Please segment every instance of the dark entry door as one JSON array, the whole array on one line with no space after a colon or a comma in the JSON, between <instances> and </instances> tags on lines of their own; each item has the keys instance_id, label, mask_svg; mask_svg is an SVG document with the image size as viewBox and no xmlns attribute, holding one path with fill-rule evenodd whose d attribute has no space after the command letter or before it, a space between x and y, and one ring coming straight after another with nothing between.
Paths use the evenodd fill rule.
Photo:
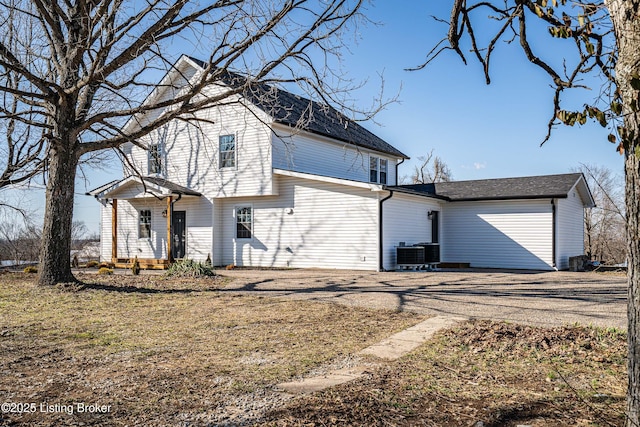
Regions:
<instances>
[{"instance_id":1,"label":"dark entry door","mask_svg":"<svg viewBox=\"0 0 640 427\"><path fill-rule=\"evenodd\" d=\"M185 211L172 211L172 256L176 259L180 259L185 257L186 229L186 215Z\"/></svg>"}]
</instances>

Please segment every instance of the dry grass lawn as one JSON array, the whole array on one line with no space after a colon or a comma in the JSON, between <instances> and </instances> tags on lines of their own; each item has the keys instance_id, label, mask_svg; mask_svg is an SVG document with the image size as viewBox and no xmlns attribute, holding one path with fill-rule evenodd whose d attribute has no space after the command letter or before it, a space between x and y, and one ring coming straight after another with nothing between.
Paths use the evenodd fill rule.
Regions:
<instances>
[{"instance_id":1,"label":"dry grass lawn","mask_svg":"<svg viewBox=\"0 0 640 427\"><path fill-rule=\"evenodd\" d=\"M419 350L395 362L374 361L378 364L362 379L308 396L289 398L280 395L274 385L346 359L359 350L425 318L414 314L356 308L323 303L233 295L218 291L226 285L225 279L168 279L157 276L81 276L88 285L50 288L35 288L32 277L24 274L1 274L0 287L0 403L10 403L9 411L0 412L0 425L56 426L61 425L121 425L188 426L254 424L275 426L380 425L474 426L546 425L623 426L626 342L620 331L578 327L548 329L482 321L464 323L457 329L441 333ZM78 413L77 403L111 406L105 413Z\"/></svg>"},{"instance_id":2,"label":"dry grass lawn","mask_svg":"<svg viewBox=\"0 0 640 427\"><path fill-rule=\"evenodd\" d=\"M3 402L37 404L36 413L0 413L0 424L33 425L145 425L177 425L182 421L214 420L244 397L262 393L263 389L355 352L422 319L412 314L349 308L328 304L226 295L216 290L225 284L223 279L166 279L155 276L82 277L90 286L44 289L33 286L31 276L20 274L5 274L0 277L0 394ZM107 413L69 413L54 407L54 412L42 413L40 404L74 405L78 403L112 405Z\"/></svg>"}]
</instances>

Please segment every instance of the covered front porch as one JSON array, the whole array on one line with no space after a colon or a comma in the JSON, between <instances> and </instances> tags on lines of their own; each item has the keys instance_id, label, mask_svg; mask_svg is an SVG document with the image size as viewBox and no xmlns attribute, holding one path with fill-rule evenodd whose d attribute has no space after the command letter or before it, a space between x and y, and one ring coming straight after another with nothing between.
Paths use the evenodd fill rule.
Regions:
<instances>
[{"instance_id":1,"label":"covered front porch","mask_svg":"<svg viewBox=\"0 0 640 427\"><path fill-rule=\"evenodd\" d=\"M184 211L175 211L175 203L184 198L196 198L201 197L200 193L158 177L129 177L122 180L109 183L88 193L100 201L106 210L110 210L110 215L103 213L103 222L110 216L111 237L110 246L110 257L102 256L117 268L131 268L136 260L141 269L166 269L174 261L185 257L186 233L186 215ZM106 236L103 224L102 239Z\"/></svg>"}]
</instances>

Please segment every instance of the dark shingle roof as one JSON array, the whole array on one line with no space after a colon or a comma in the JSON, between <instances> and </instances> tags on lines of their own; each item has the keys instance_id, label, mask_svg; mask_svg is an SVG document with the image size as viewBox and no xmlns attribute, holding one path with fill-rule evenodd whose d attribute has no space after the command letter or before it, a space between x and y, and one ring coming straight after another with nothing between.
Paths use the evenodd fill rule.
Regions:
<instances>
[{"instance_id":1,"label":"dark shingle roof","mask_svg":"<svg viewBox=\"0 0 640 427\"><path fill-rule=\"evenodd\" d=\"M222 74L221 79L224 83L233 87L248 86L241 94L250 102L272 117L275 122L325 136L363 148L370 149L402 158L409 158L408 156L330 106L313 101L267 84L261 84L247 85L246 78L237 74L227 72ZM188 58L203 68L205 63L193 57Z\"/></svg>"},{"instance_id":2,"label":"dark shingle roof","mask_svg":"<svg viewBox=\"0 0 640 427\"><path fill-rule=\"evenodd\" d=\"M581 173L509 178L446 182L426 184L405 185L394 187L398 190L426 194L452 201L495 200L520 199L551 198L561 198L566 197L571 189L582 176Z\"/></svg>"},{"instance_id":3,"label":"dark shingle roof","mask_svg":"<svg viewBox=\"0 0 640 427\"><path fill-rule=\"evenodd\" d=\"M195 196L202 196L202 194L198 192L183 186L177 184L167 180L163 178L147 176L143 178L144 181L149 182L158 186L165 188L174 194L179 194Z\"/></svg>"},{"instance_id":4,"label":"dark shingle roof","mask_svg":"<svg viewBox=\"0 0 640 427\"><path fill-rule=\"evenodd\" d=\"M186 187L176 184L163 178L155 177L143 177L142 180L146 183L152 184L166 189L173 194L179 194L191 196L202 196L202 194ZM103 197L100 195L109 194L118 189L122 185L127 183L127 181L135 177L130 176L119 180L112 181L86 193L86 195L90 195L96 197ZM136 182L139 182L138 178L136 177Z\"/></svg>"}]
</instances>

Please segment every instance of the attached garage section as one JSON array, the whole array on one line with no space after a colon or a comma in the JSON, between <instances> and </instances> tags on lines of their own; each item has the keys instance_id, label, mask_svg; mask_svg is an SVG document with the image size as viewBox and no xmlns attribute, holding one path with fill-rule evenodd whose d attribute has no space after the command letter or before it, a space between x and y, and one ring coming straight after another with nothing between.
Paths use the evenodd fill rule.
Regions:
<instances>
[{"instance_id":1,"label":"attached garage section","mask_svg":"<svg viewBox=\"0 0 640 427\"><path fill-rule=\"evenodd\" d=\"M386 270L395 270L397 266L396 253L396 248L402 243L408 246L419 243L442 242L442 231L436 239L432 234L433 228L433 221L442 221L442 215L432 216L430 212L442 213L443 208L442 202L434 198L415 195L411 195L394 192L392 197L383 202L383 218L384 224L383 228L382 251L383 260L382 268Z\"/></svg>"},{"instance_id":2,"label":"attached garage section","mask_svg":"<svg viewBox=\"0 0 640 427\"><path fill-rule=\"evenodd\" d=\"M553 261L553 213L550 199L528 201L484 201L449 203L446 207L446 219L443 223L443 231L447 237L446 244L442 246L442 257L445 262L468 262L474 267L528 269L550 270L554 268Z\"/></svg>"},{"instance_id":3,"label":"attached garage section","mask_svg":"<svg viewBox=\"0 0 640 427\"><path fill-rule=\"evenodd\" d=\"M567 268L569 257L583 254L583 209L595 206L584 176L580 173L554 175L418 184L401 186L397 188L439 198L443 201L441 258L442 262L459 263L469 263L472 267L547 270Z\"/></svg>"}]
</instances>

